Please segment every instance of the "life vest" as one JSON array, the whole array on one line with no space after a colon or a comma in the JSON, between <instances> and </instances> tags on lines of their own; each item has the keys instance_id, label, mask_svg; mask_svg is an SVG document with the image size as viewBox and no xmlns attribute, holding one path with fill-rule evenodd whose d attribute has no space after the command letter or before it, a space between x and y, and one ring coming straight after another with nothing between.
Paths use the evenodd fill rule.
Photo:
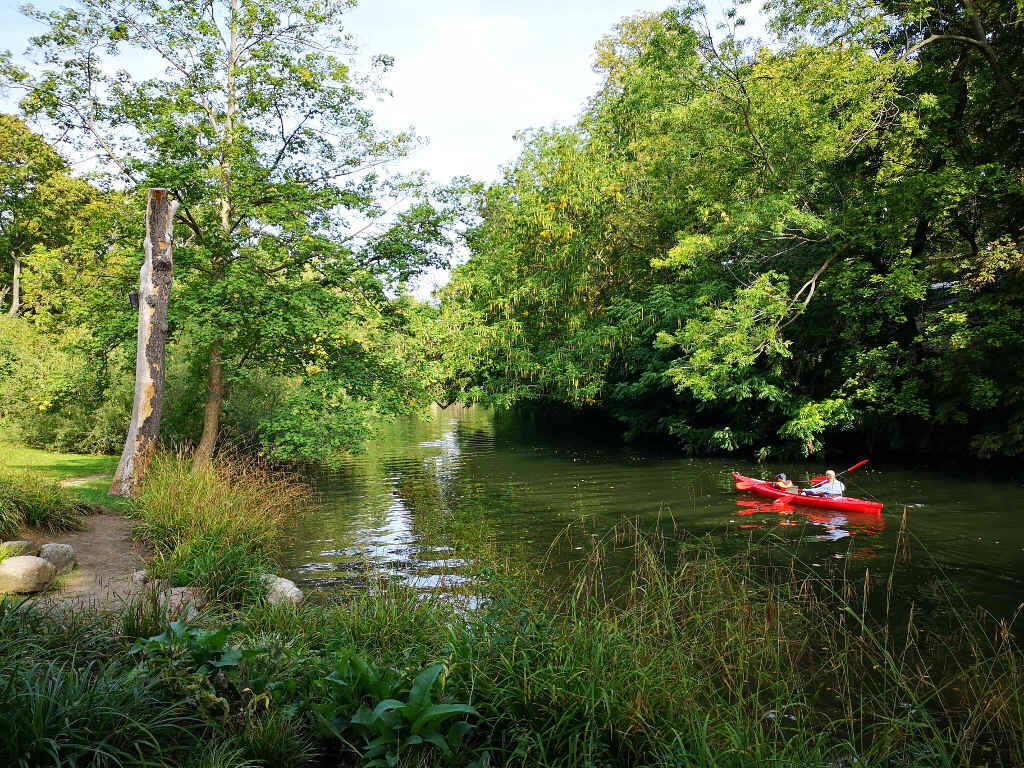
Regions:
<instances>
[{"instance_id":1,"label":"life vest","mask_svg":"<svg viewBox=\"0 0 1024 768\"><path fill-rule=\"evenodd\" d=\"M793 487L793 483L787 479L785 480L776 480L774 484L778 489L784 490L788 490Z\"/></svg>"}]
</instances>

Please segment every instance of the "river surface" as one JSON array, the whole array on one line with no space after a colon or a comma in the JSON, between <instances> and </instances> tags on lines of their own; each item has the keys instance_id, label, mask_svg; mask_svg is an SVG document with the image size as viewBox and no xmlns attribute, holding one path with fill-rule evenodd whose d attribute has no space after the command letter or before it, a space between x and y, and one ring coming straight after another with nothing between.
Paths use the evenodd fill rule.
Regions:
<instances>
[{"instance_id":1,"label":"river surface","mask_svg":"<svg viewBox=\"0 0 1024 768\"><path fill-rule=\"evenodd\" d=\"M896 562L903 595L926 601L945 585L953 585L971 606L979 604L998 616L1009 616L1024 599L1024 489L1007 482L869 465L846 476L848 495L884 502L882 515L857 515L779 506L734 488L731 471L762 478L783 470L801 484L824 471L823 465L775 464L759 466L734 459L696 459L680 457L664 446L648 451L578 431L529 428L481 408L435 409L429 419L407 419L387 426L382 436L340 470L318 478L324 504L296 524L285 563L287 575L306 589L336 589L390 577L422 589L443 589L469 580L484 554L545 566L552 579L599 548L606 552L606 567L624 573L632 563L628 547L617 546L635 530L658 535L670 546L703 535L727 551L773 534L789 540L809 567L889 573ZM838 471L864 457L853 455L834 462ZM899 533L905 512L911 536L901 543Z\"/></svg>"}]
</instances>

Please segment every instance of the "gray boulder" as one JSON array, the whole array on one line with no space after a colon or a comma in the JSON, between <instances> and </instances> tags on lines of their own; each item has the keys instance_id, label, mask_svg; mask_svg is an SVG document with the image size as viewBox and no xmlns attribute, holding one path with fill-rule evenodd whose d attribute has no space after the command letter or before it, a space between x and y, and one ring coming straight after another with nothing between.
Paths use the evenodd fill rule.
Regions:
<instances>
[{"instance_id":1,"label":"gray boulder","mask_svg":"<svg viewBox=\"0 0 1024 768\"><path fill-rule=\"evenodd\" d=\"M14 556L25 555L38 556L40 547L37 543L27 540L14 540L3 542L0 546L0 554L7 556Z\"/></svg>"},{"instance_id":2,"label":"gray boulder","mask_svg":"<svg viewBox=\"0 0 1024 768\"><path fill-rule=\"evenodd\" d=\"M0 593L35 593L49 588L54 582L56 578L56 570L53 564L40 557L23 555L8 558L0 562Z\"/></svg>"},{"instance_id":3,"label":"gray boulder","mask_svg":"<svg viewBox=\"0 0 1024 768\"><path fill-rule=\"evenodd\" d=\"M267 589L265 597L268 603L274 604L286 602L296 604L300 603L303 598L303 593L292 581L272 574L267 574L264 578L264 584Z\"/></svg>"},{"instance_id":4,"label":"gray boulder","mask_svg":"<svg viewBox=\"0 0 1024 768\"><path fill-rule=\"evenodd\" d=\"M40 548L39 557L49 561L55 567L57 576L63 575L73 570L77 562L73 547L69 544L51 543L46 543Z\"/></svg>"}]
</instances>

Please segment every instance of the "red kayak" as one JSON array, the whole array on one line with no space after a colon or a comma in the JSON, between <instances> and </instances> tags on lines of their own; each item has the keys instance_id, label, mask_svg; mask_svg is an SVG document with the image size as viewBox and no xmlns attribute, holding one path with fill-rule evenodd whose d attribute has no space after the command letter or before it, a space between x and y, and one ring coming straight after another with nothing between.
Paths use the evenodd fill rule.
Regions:
<instances>
[{"instance_id":1,"label":"red kayak","mask_svg":"<svg viewBox=\"0 0 1024 768\"><path fill-rule=\"evenodd\" d=\"M881 503L846 497L809 496L776 488L771 482L747 477L734 472L733 477L737 484L737 490L748 490L756 494L777 499L784 499L785 503L797 505L853 512L880 514L883 507Z\"/></svg>"}]
</instances>

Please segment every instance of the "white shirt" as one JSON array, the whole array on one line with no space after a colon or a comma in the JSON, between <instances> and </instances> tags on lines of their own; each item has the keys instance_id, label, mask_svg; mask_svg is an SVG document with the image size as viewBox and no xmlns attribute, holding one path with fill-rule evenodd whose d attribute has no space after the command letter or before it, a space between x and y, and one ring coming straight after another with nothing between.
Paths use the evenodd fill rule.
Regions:
<instances>
[{"instance_id":1,"label":"white shirt","mask_svg":"<svg viewBox=\"0 0 1024 768\"><path fill-rule=\"evenodd\" d=\"M825 493L834 496L843 496L845 492L845 485L837 479L808 489L816 493Z\"/></svg>"}]
</instances>

